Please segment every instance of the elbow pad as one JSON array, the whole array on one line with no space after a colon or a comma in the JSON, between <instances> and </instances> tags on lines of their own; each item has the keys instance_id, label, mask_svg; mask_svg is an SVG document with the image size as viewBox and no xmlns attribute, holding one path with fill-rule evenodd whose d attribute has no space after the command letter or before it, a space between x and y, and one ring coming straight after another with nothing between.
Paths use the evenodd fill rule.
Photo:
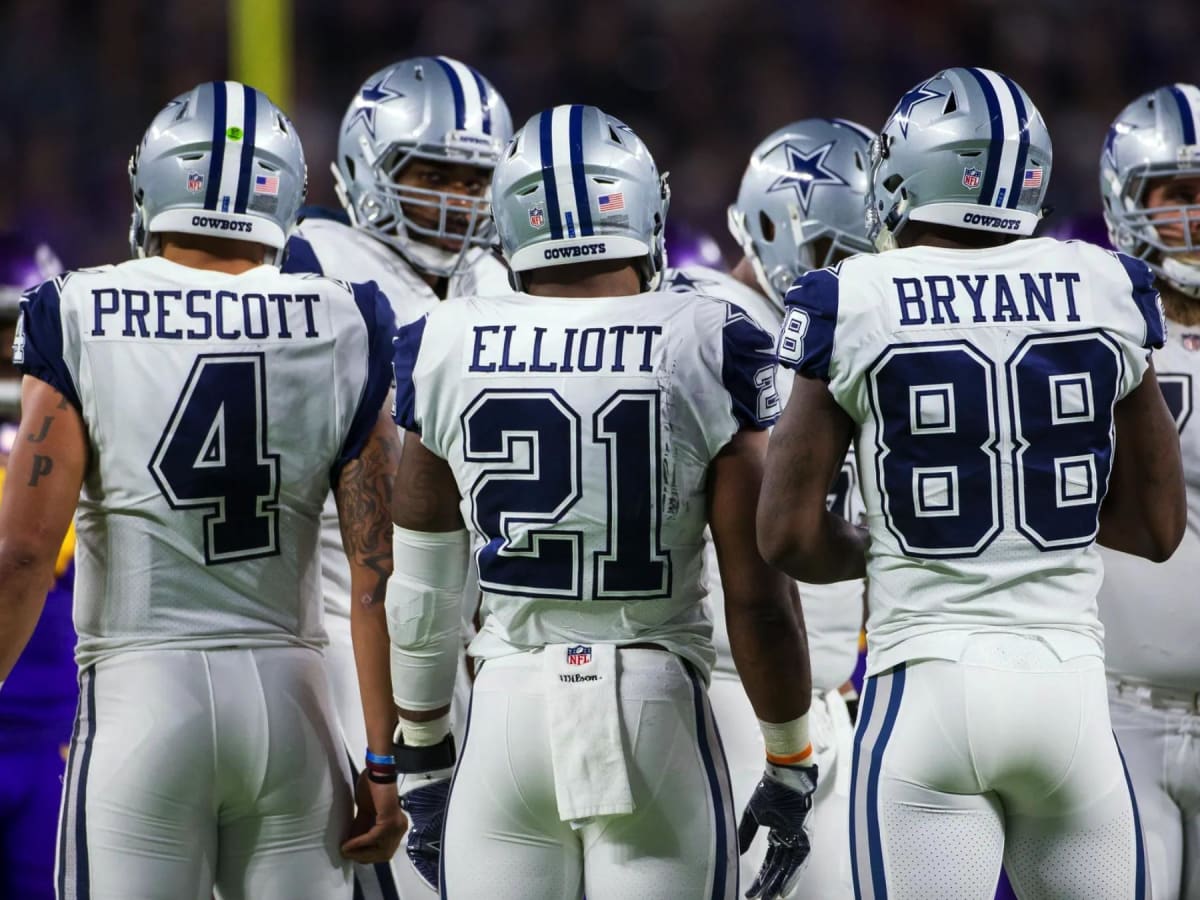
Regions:
<instances>
[{"instance_id":1,"label":"elbow pad","mask_svg":"<svg viewBox=\"0 0 1200 900\"><path fill-rule=\"evenodd\" d=\"M386 596L386 614L391 645L390 656L393 698L398 707L416 711L434 710L449 704L452 699L459 652L462 645L461 626L461 598L465 585L470 540L466 529L453 532L421 532L395 527L393 533L394 572L388 582Z\"/></svg>"}]
</instances>

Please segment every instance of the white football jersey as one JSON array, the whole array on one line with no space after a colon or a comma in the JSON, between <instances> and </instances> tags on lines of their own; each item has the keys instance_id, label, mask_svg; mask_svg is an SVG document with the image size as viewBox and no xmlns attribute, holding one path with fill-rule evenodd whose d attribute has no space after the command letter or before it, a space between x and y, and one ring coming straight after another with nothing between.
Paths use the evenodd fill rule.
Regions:
<instances>
[{"instance_id":1,"label":"white football jersey","mask_svg":"<svg viewBox=\"0 0 1200 900\"><path fill-rule=\"evenodd\" d=\"M333 219L309 218L300 223L287 245L283 271L321 274L353 281L375 281L391 303L398 326L420 318L439 304L440 298L396 250L365 232ZM333 493L326 500L322 514L321 543L321 573L325 612L348 621L350 613L350 574L344 551ZM477 248L469 251L463 264L448 284L447 297L511 292L506 265L492 253ZM464 604L464 614L469 620L474 603L474 588L469 584Z\"/></svg>"},{"instance_id":2,"label":"white football jersey","mask_svg":"<svg viewBox=\"0 0 1200 900\"><path fill-rule=\"evenodd\" d=\"M1080 242L1031 239L983 250L916 247L854 257L836 267L807 273L790 292L778 350L781 361L809 377L825 379L837 401L858 425L856 446L871 542L868 558L868 672L874 674L916 657L957 659L967 636L976 631L1017 629L1045 637L1062 657L1102 654L1102 629L1095 610L1102 569L1094 543L1113 454L1113 405L1138 385L1147 367L1148 348L1162 345L1164 325L1150 270L1141 262Z\"/></svg>"},{"instance_id":3,"label":"white football jersey","mask_svg":"<svg viewBox=\"0 0 1200 900\"><path fill-rule=\"evenodd\" d=\"M1197 581L1200 576L1200 410L1200 328L1180 325L1168 320L1169 333L1162 349L1155 352L1154 363L1160 387L1179 428L1188 507L1187 527L1182 542L1168 561L1159 564L1103 547L1104 580L1099 597L1100 616L1105 626L1106 665L1110 674L1163 686L1200 691L1200 655L1196 651L1196 636L1200 631L1200 606L1197 602Z\"/></svg>"},{"instance_id":4,"label":"white football jersey","mask_svg":"<svg viewBox=\"0 0 1200 900\"><path fill-rule=\"evenodd\" d=\"M826 585L798 584L802 601L814 687L822 692L838 688L850 678L858 660L858 636L862 622L863 580L854 580ZM778 333L784 312L761 293L728 274L701 266L686 266L665 270L660 289L668 291L698 291L733 303L747 312L761 328L773 335ZM715 550L710 541L705 553L705 567L713 619L714 643L717 654L716 671L736 674L723 612L723 588L720 580ZM841 473L828 498L829 505L851 521L858 521L864 513L853 448L848 451ZM781 408L786 405L792 378L791 370L779 369L776 375Z\"/></svg>"},{"instance_id":5,"label":"white football jersey","mask_svg":"<svg viewBox=\"0 0 1200 900\"><path fill-rule=\"evenodd\" d=\"M702 556L707 515L706 481L710 462L740 427L765 428L778 413L771 338L736 306L694 294L651 293L611 298L477 297L444 302L424 320L403 328L396 341L396 421L451 465L460 488L462 516L472 531L483 599L481 631L471 645L471 654L486 658L558 642L658 643L687 658L707 674L713 663L710 621L703 608Z\"/></svg>"},{"instance_id":6,"label":"white football jersey","mask_svg":"<svg viewBox=\"0 0 1200 900\"><path fill-rule=\"evenodd\" d=\"M78 408L92 452L77 512L75 622L79 637L77 660L84 667L114 652L133 649L322 644L317 547L319 511L343 464L357 456L386 398L394 323L386 299L373 284L354 286L315 276L291 276L265 265L237 275L194 269L157 257L63 275L26 295L18 356L24 371L56 387Z\"/></svg>"}]
</instances>

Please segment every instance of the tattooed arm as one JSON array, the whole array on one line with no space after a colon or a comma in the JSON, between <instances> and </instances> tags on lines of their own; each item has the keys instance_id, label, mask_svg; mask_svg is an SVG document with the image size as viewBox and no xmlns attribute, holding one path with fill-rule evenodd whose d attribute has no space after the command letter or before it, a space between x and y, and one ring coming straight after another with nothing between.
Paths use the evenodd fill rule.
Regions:
<instances>
[{"instance_id":1,"label":"tattooed arm","mask_svg":"<svg viewBox=\"0 0 1200 900\"><path fill-rule=\"evenodd\" d=\"M359 457L349 462L342 471L335 494L342 537L351 572L351 631L367 729L368 747L378 754L390 754L395 720L390 683L388 630L384 604L387 581L393 570L391 508L393 484L400 453L399 435L386 409L391 405L386 403Z\"/></svg>"},{"instance_id":2,"label":"tattooed arm","mask_svg":"<svg viewBox=\"0 0 1200 900\"><path fill-rule=\"evenodd\" d=\"M387 402L359 456L343 468L335 493L342 537L351 572L351 632L369 750L384 757L391 754L396 715L391 694L389 659L390 648L385 603L386 584L393 570L392 555L391 494L399 453L399 435L387 411L391 404ZM370 782L364 770L356 787L357 814L341 851L346 858L365 864L386 863L396 852L407 826L394 784Z\"/></svg>"},{"instance_id":3,"label":"tattooed arm","mask_svg":"<svg viewBox=\"0 0 1200 900\"><path fill-rule=\"evenodd\" d=\"M53 581L55 560L76 507L88 459L88 448L84 424L79 414L55 388L33 376L24 376L22 387L22 422L8 462L0 508L0 681L6 679L33 631Z\"/></svg>"}]
</instances>

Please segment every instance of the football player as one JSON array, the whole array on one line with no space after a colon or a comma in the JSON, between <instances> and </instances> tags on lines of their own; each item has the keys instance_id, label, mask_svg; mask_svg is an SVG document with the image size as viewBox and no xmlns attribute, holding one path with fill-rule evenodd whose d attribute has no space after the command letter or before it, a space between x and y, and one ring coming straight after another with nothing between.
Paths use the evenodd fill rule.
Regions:
<instances>
[{"instance_id":1,"label":"football player","mask_svg":"<svg viewBox=\"0 0 1200 900\"><path fill-rule=\"evenodd\" d=\"M1142 833L1109 720L1096 596L1102 574L1096 542L1152 559L1169 557L1183 534L1185 511L1178 439L1146 352L1163 341L1161 309L1147 265L1084 243L1033 239L1052 162L1050 135L1029 96L1008 77L979 67L942 70L904 94L872 148L870 207L876 244L897 247L808 273L788 293L779 357L800 375L771 441L759 510L760 541L767 558L800 579L829 582L868 575L868 672L855 739L851 799L851 856L857 897L991 899L1002 859L1018 897L1060 900L1147 896ZM827 510L825 496L852 437L856 444L869 529L859 529Z\"/></svg>"},{"instance_id":2,"label":"football player","mask_svg":"<svg viewBox=\"0 0 1200 900\"><path fill-rule=\"evenodd\" d=\"M478 562L483 624L469 651L479 663L464 744L446 809L440 890L453 898L733 898L737 892L736 846L728 774L705 689L715 656L703 600L702 557L706 522L711 528L722 575L732 651L762 726L768 761L745 827L747 842L760 821L771 831L761 896L779 897L808 853L807 820L817 776L808 729L810 678L794 586L764 563L754 545L753 504L767 431L777 407L771 339L742 310L711 298L655 291L663 265L662 236L668 192L645 146L627 126L595 107L572 105L540 112L525 124L496 168L492 192L499 239L521 293L449 301L401 331L396 343L396 421L407 432L396 485L395 579L388 591L395 699L401 713L397 766L427 779L422 794L430 805L444 803L455 750L444 718L453 683L458 601L469 546Z\"/></svg>"},{"instance_id":3,"label":"football player","mask_svg":"<svg viewBox=\"0 0 1200 900\"><path fill-rule=\"evenodd\" d=\"M414 321L450 296L509 292L507 269L491 248L494 240L488 197L492 170L512 132L511 116L503 98L477 70L445 56L406 59L371 75L356 94L342 120L332 174L349 225L328 216L305 217L288 243L284 272L313 272L354 281L375 280L391 301L398 325ZM321 564L325 619L331 641L327 653L336 706L349 746L356 759L365 737L357 677L351 648L349 575L332 494L323 511ZM392 861L391 870L356 868L355 877L366 900L385 900L398 889L402 897L432 896L432 890L402 856ZM457 734L465 717L470 683L464 666L460 672L455 710ZM469 630L479 594L472 577L464 594L464 628Z\"/></svg>"},{"instance_id":4,"label":"football player","mask_svg":"<svg viewBox=\"0 0 1200 900\"><path fill-rule=\"evenodd\" d=\"M864 223L870 131L848 120L813 118L792 123L768 135L752 152L736 201L729 209L729 228L745 252L730 275L698 265L667 269L663 283L666 289L697 291L734 302L771 334L777 334L783 318L783 296L795 279L805 271L836 263L855 252L873 252ZM852 897L847 834L850 752L853 723L839 688L847 684L856 664L863 608L863 581L857 580L831 585L799 585L812 667L813 695L810 732L822 778L814 799L814 829L820 836L819 846L789 896L818 896L827 900ZM737 677L721 615L713 615L717 660L709 693L729 762L735 807L741 810L760 778L763 747L755 716ZM852 449L830 491L829 506L853 522L862 514L862 503ZM743 884L752 886L768 848L763 835L740 858ZM786 402L792 372L783 369L776 373L781 402ZM720 610L721 581L714 577L708 587L715 608ZM715 573L715 558L710 544L706 551L706 566Z\"/></svg>"},{"instance_id":5,"label":"football player","mask_svg":"<svg viewBox=\"0 0 1200 900\"><path fill-rule=\"evenodd\" d=\"M1200 667L1195 637L1200 627L1196 582L1200 569L1200 424L1193 415L1200 393L1200 87L1175 83L1144 94L1124 109L1111 126L1101 156L1101 191L1111 243L1119 250L1144 259L1154 272L1168 322L1166 343L1154 356L1158 381L1178 429L1188 493L1188 527L1179 549L1160 566L1114 550L1103 553L1105 578L1098 601L1105 628L1111 719L1131 775L1146 836L1155 900L1196 900L1200 895Z\"/></svg>"},{"instance_id":6,"label":"football player","mask_svg":"<svg viewBox=\"0 0 1200 900\"><path fill-rule=\"evenodd\" d=\"M388 663L383 587L390 570L388 498L398 443L384 406L390 384L391 308L375 286L280 274L276 265L306 188L302 146L291 122L260 91L231 81L203 84L175 98L154 118L131 161L133 262L64 274L27 293L14 349L24 377L21 423L0 508L0 679L7 675L37 620L58 550L78 501L75 618L81 696L63 791L57 874L59 897L210 898L351 898L349 858L380 863L394 854L404 829L390 758L393 713L388 692L362 698L373 712L366 750L382 761L360 785L361 813L351 830L352 790L323 664L317 549L320 507L333 483L350 561L356 635L365 668Z\"/></svg>"},{"instance_id":7,"label":"football player","mask_svg":"<svg viewBox=\"0 0 1200 900\"><path fill-rule=\"evenodd\" d=\"M55 580L41 618L20 661L0 693L0 896L53 900L57 812L65 757L78 694L73 653L75 639L71 625L74 531L69 529L55 562ZM20 373L12 363L12 348L22 291L61 272L61 265L51 249L15 232L0 234L0 493L4 482L6 462L16 437L19 418Z\"/></svg>"}]
</instances>

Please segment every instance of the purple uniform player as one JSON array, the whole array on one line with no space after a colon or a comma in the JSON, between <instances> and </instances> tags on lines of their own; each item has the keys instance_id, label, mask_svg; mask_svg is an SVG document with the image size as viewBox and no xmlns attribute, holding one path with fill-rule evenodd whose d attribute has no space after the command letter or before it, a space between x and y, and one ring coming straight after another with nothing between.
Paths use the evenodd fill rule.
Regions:
<instances>
[{"instance_id":1,"label":"purple uniform player","mask_svg":"<svg viewBox=\"0 0 1200 900\"><path fill-rule=\"evenodd\" d=\"M64 765L64 752L70 739L77 693L71 601L74 573L72 558L74 531L70 531L56 566L56 581L46 603L45 611L27 648L0 692L0 896L33 900L53 899L56 828ZM17 432L20 375L12 364L11 353L21 291L58 273L62 268L49 248L11 234L0 234L0 485L2 489L8 455Z\"/></svg>"}]
</instances>

